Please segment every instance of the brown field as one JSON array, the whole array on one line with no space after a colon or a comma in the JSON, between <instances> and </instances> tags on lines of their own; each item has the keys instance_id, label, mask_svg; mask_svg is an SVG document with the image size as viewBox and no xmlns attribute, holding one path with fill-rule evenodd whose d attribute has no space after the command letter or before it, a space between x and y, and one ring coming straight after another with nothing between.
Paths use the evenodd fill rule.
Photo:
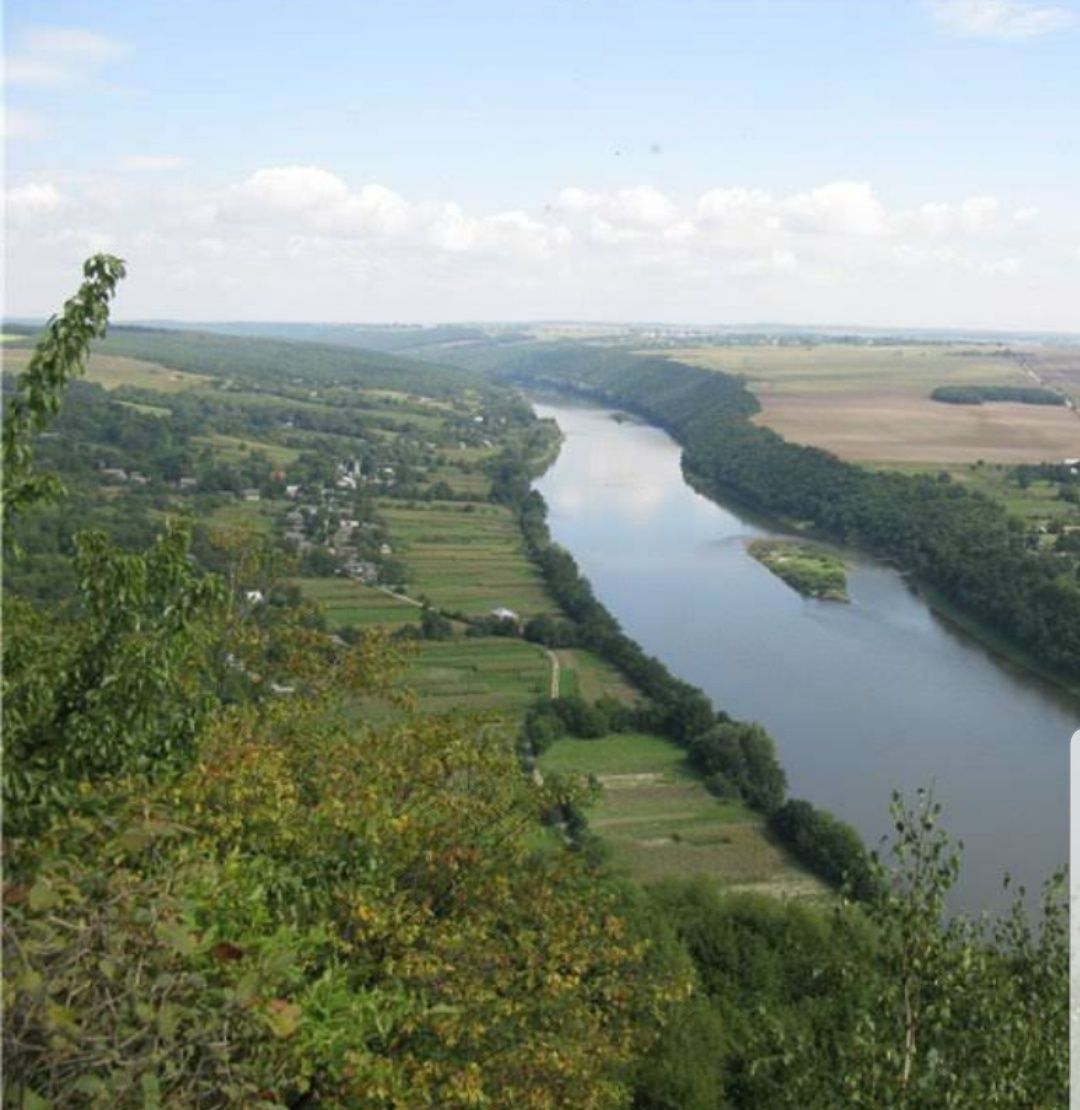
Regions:
<instances>
[{"instance_id":1,"label":"brown field","mask_svg":"<svg viewBox=\"0 0 1080 1110\"><path fill-rule=\"evenodd\" d=\"M1032 375L1017 360L994 347L946 346L874 346L825 344L799 347L746 346L691 349L672 353L683 361L744 376L763 408L756 420L795 442L821 447L851 461L948 463L1052 461L1080 455L1080 420L1076 412L1063 407L995 403L973 406L943 404L929 400L929 392L938 385L983 384L1033 385ZM1065 358L1056 357L1049 366L1063 377ZM1046 374L1048 385L1063 385Z\"/></svg>"},{"instance_id":2,"label":"brown field","mask_svg":"<svg viewBox=\"0 0 1080 1110\"><path fill-rule=\"evenodd\" d=\"M101 385L110 390L123 386L131 386L163 393L176 393L204 385L213 380L202 375L173 370L151 362L119 356L95 354L90 358L85 376L87 380ZM18 372L24 369L32 353L29 348L4 351L4 368L13 372Z\"/></svg>"},{"instance_id":3,"label":"brown field","mask_svg":"<svg viewBox=\"0 0 1080 1110\"><path fill-rule=\"evenodd\" d=\"M1053 461L1080 455L1080 419L1074 411L1061 407L997 403L972 406L942 404L925 398L862 390L841 396L806 393L758 393L763 411L756 419L791 441L822 447L852 461L973 463L979 461L1010 463Z\"/></svg>"}]
</instances>

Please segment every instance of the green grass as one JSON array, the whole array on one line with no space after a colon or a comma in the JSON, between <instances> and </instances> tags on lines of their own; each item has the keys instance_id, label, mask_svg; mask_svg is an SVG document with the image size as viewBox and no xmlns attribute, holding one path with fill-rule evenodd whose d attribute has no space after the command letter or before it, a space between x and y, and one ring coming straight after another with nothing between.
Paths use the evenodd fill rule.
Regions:
<instances>
[{"instance_id":1,"label":"green grass","mask_svg":"<svg viewBox=\"0 0 1080 1110\"><path fill-rule=\"evenodd\" d=\"M261 534L270 534L276 519L285 503L284 501L263 500L256 502L248 502L239 500L216 508L207 518L207 524L214 528L226 529L249 528Z\"/></svg>"},{"instance_id":2,"label":"green grass","mask_svg":"<svg viewBox=\"0 0 1080 1110\"><path fill-rule=\"evenodd\" d=\"M122 401L115 402L122 406L142 413L159 417L170 417L172 414L172 410L166 407L149 404L120 400Z\"/></svg>"},{"instance_id":3,"label":"green grass","mask_svg":"<svg viewBox=\"0 0 1080 1110\"><path fill-rule=\"evenodd\" d=\"M542 758L543 770L550 772L601 775L623 773L674 772L684 767L686 754L679 746L655 735L640 733L620 733L593 740L563 739L555 742Z\"/></svg>"},{"instance_id":4,"label":"green grass","mask_svg":"<svg viewBox=\"0 0 1080 1110\"><path fill-rule=\"evenodd\" d=\"M225 462L233 462L249 457L252 453L260 452L267 456L271 464L284 467L294 462L301 455L299 450L278 444L220 434L216 434L209 436L192 436L192 442L211 446L217 455Z\"/></svg>"},{"instance_id":5,"label":"green grass","mask_svg":"<svg viewBox=\"0 0 1080 1110\"><path fill-rule=\"evenodd\" d=\"M520 640L497 637L470 638L441 642L430 641L421 643L419 657L408 670L403 683L416 691L419 709L426 712L443 712L460 709L497 711L511 717L520 717L536 698L549 692L550 665L543 649Z\"/></svg>"},{"instance_id":6,"label":"green grass","mask_svg":"<svg viewBox=\"0 0 1080 1110\"><path fill-rule=\"evenodd\" d=\"M598 740L561 739L540 760L545 772L589 774L598 777L602 791L600 799L588 812L590 826L611 848L614 862L641 882L672 876L688 877L703 875L725 886L753 888L785 896L824 897L827 889L790 858L768 835L763 818L739 803L719 802L686 766L683 750L669 740L647 734L613 734Z\"/></svg>"},{"instance_id":7,"label":"green grass","mask_svg":"<svg viewBox=\"0 0 1080 1110\"><path fill-rule=\"evenodd\" d=\"M816 545L803 542L778 539L758 539L748 545L748 552L774 574L804 596L825 600L847 600L845 566L841 557Z\"/></svg>"},{"instance_id":8,"label":"green grass","mask_svg":"<svg viewBox=\"0 0 1080 1110\"><path fill-rule=\"evenodd\" d=\"M290 580L299 587L305 597L321 604L331 626L347 625L364 626L414 624L418 622L420 611L418 607L352 579L336 577L332 578L295 578Z\"/></svg>"},{"instance_id":9,"label":"green grass","mask_svg":"<svg viewBox=\"0 0 1080 1110\"><path fill-rule=\"evenodd\" d=\"M427 477L428 486L444 481L456 493L468 494L479 500L486 499L491 489L491 480L485 473L478 471L467 472L456 466L449 465L433 469Z\"/></svg>"},{"instance_id":10,"label":"green grass","mask_svg":"<svg viewBox=\"0 0 1080 1110\"><path fill-rule=\"evenodd\" d=\"M413 509L394 501L382 500L378 508L388 524L395 555L400 556L411 570L410 593L426 595L436 607L482 616L495 607L509 607L524 617L555 609L546 594L539 573L525 555L517 525L510 511L499 505L439 502L419 503Z\"/></svg>"},{"instance_id":11,"label":"green grass","mask_svg":"<svg viewBox=\"0 0 1080 1110\"><path fill-rule=\"evenodd\" d=\"M631 703L640 699L640 693L624 679L618 670L602 659L583 649L558 649L556 653L560 662L560 693L565 695L576 693L590 701L594 701L603 696L608 696L625 703Z\"/></svg>"}]
</instances>

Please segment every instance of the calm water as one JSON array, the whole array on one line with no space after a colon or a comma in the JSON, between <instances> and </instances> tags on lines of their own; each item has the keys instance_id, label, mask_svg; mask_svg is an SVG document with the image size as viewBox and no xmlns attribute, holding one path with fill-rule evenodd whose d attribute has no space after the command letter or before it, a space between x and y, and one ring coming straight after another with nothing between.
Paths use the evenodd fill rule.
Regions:
<instances>
[{"instance_id":1,"label":"calm water","mask_svg":"<svg viewBox=\"0 0 1080 1110\"><path fill-rule=\"evenodd\" d=\"M775 738L793 796L805 797L853 823L873 847L889 829L889 792L933 785L948 831L967 845L956 902L969 910L1002 905L1001 876L1006 870L1033 889L1068 856L1068 738L1080 724L1080 704L1001 661L932 613L896 573L867 559L851 557L848 605L804 599L746 554L745 542L767 530L695 493L681 479L679 447L663 432L640 424L615 422L607 410L544 398L534 402L538 414L556 419L566 438L561 455L537 486L549 504L552 536L571 551L601 600L640 644L734 715L763 722Z\"/></svg>"}]
</instances>

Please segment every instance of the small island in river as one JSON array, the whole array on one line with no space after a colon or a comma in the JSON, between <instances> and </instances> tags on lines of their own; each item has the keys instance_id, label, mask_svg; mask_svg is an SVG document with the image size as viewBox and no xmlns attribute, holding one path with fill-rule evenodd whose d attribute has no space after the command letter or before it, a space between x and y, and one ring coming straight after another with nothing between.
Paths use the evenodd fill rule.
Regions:
<instances>
[{"instance_id":1,"label":"small island in river","mask_svg":"<svg viewBox=\"0 0 1080 1110\"><path fill-rule=\"evenodd\" d=\"M846 572L843 560L838 556L818 546L803 541L770 538L753 540L748 546L749 553L768 569L804 596L822 600L847 601Z\"/></svg>"}]
</instances>

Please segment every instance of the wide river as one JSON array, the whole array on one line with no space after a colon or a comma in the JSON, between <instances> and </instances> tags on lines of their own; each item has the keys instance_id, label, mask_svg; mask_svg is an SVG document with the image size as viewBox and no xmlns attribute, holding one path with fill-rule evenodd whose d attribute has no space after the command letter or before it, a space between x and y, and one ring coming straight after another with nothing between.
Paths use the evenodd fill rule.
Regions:
<instances>
[{"instance_id":1,"label":"wide river","mask_svg":"<svg viewBox=\"0 0 1080 1110\"><path fill-rule=\"evenodd\" d=\"M618 422L603 408L545 397L533 399L537 414L555 419L566 438L557 461L535 485L549 504L552 536L573 554L599 598L641 645L735 716L762 722L774 736L793 796L806 798L852 823L874 847L889 830L890 791L932 787L948 832L966 844L954 905L970 910L1001 907L1003 872L1033 889L1068 857L1068 738L1080 725L1080 703L995 656L933 612L896 572L859 555L849 555L849 604L804 599L747 554L747 540L776 531L694 493L682 479L679 446L662 431L634 422Z\"/></svg>"}]
</instances>

